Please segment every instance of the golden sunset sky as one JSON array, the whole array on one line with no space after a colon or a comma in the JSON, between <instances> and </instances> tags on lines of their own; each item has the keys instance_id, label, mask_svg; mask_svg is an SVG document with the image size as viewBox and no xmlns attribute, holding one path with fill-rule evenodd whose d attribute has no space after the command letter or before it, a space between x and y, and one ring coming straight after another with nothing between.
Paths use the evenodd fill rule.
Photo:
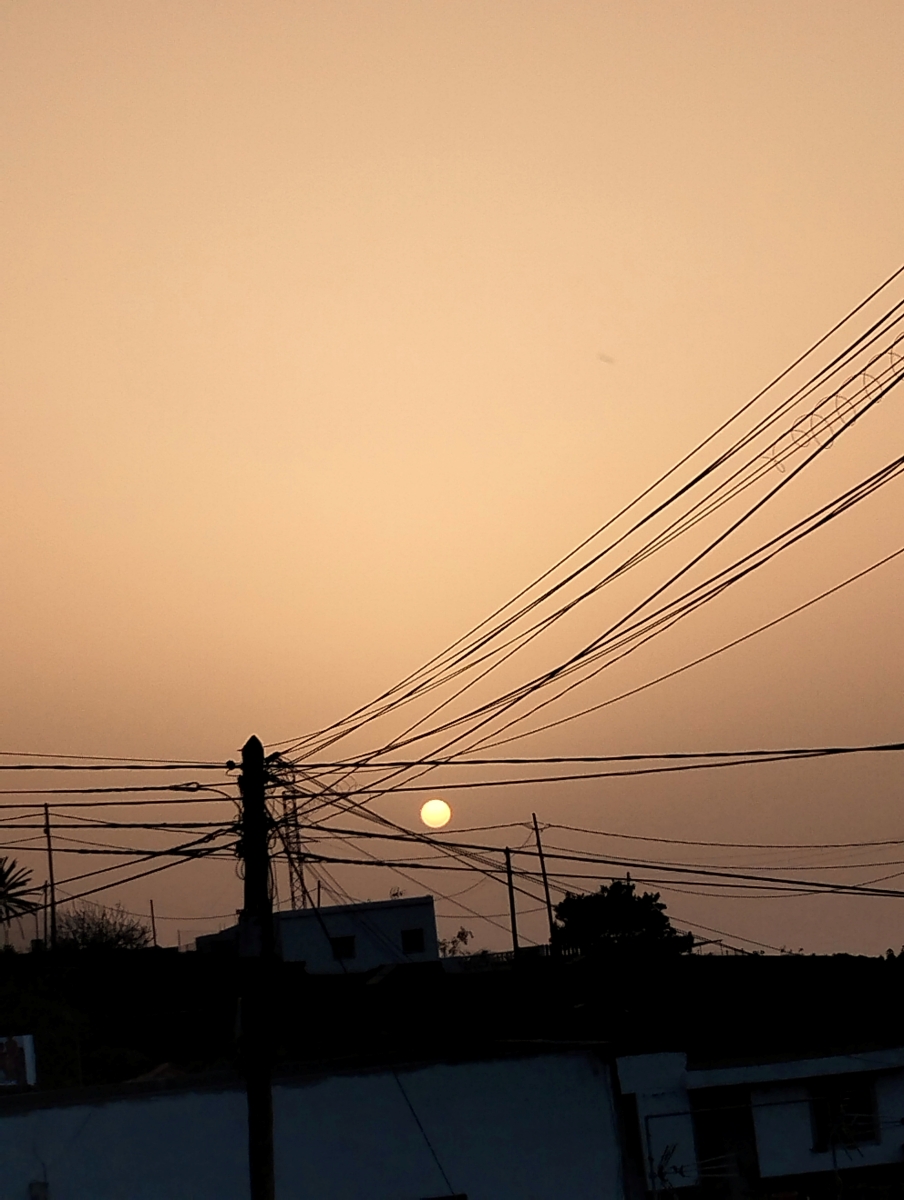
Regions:
<instances>
[{"instance_id":1,"label":"golden sunset sky","mask_svg":"<svg viewBox=\"0 0 904 1200\"><path fill-rule=\"evenodd\" d=\"M371 699L474 625L573 547L738 408L904 261L904 7L896 0L492 0L71 3L3 0L0 6L0 161L2 168L0 367L0 635L2 748L13 752L233 759L251 732L269 745L314 731ZM594 754L867 743L904 740L902 558L796 618L671 682L517 747L524 754ZM542 788L474 791L451 801L458 827L531 819L654 837L780 844L904 839L900 755ZM904 486L894 483L619 669L617 690L666 671L783 612L904 545ZM904 944L904 899L712 897L664 892L674 917L776 945L873 953ZM182 869L102 895L143 912L153 894L169 942L240 906L240 885L229 862ZM839 443L781 509L792 520L904 451L900 390ZM840 863L837 851L706 852L710 862ZM443 931L472 926L480 946L505 946L505 932L440 903ZM895 846L860 853L860 880L904 870ZM387 896L393 876L336 869L355 896ZM506 912L505 890L487 883L468 902L487 915ZM413 827L423 795L386 801L382 812ZM602 606L580 619L588 637L612 612ZM525 931L542 939L543 913L526 914ZM18 855L43 878L43 859L29 849ZM617 685L588 683L588 705Z\"/></svg>"}]
</instances>

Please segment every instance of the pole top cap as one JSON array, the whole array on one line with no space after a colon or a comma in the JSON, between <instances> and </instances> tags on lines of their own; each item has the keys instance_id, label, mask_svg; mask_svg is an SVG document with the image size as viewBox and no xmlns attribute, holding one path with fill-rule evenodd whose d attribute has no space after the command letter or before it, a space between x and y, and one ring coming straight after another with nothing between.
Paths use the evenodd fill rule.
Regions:
<instances>
[{"instance_id":1,"label":"pole top cap","mask_svg":"<svg viewBox=\"0 0 904 1200\"><path fill-rule=\"evenodd\" d=\"M262 766L264 759L264 748L262 743L256 735L252 735L245 744L242 749L242 756L243 766Z\"/></svg>"}]
</instances>

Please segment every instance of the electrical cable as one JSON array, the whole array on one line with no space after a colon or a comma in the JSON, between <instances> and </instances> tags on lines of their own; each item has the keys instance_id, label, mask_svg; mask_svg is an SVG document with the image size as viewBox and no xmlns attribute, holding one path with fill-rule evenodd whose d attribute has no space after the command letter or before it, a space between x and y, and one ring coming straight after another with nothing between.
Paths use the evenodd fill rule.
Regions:
<instances>
[{"instance_id":1,"label":"electrical cable","mask_svg":"<svg viewBox=\"0 0 904 1200\"><path fill-rule=\"evenodd\" d=\"M876 841L833 843L748 843L701 841L610 832L566 825L549 823L541 825L543 830L554 829L614 838L677 845L700 847L739 849L768 849L793 850L872 848L874 847L904 845L904 839L893 839Z\"/></svg>"},{"instance_id":2,"label":"electrical cable","mask_svg":"<svg viewBox=\"0 0 904 1200\"><path fill-rule=\"evenodd\" d=\"M803 759L827 757L817 753L810 755L785 755L778 753L771 756L760 756L748 759L712 761L627 769L619 771L586 772L581 774L537 776L521 778L491 779L425 784L401 784L388 788L366 786L356 790L355 795L361 797L493 788L565 782L574 782L698 771L718 770L744 766L756 766L779 762L797 762Z\"/></svg>"},{"instance_id":3,"label":"electrical cable","mask_svg":"<svg viewBox=\"0 0 904 1200\"><path fill-rule=\"evenodd\" d=\"M765 890L778 893L836 894L877 898L904 898L904 890L879 888L865 884L850 884L838 881L798 880L782 877L698 868L669 867L663 864L628 863L623 860L585 859L575 856L574 862L603 866L633 866L642 871L653 870L702 877L707 886L749 890ZM402 868L409 870L460 872L476 869L459 864L371 858L369 862L336 855L306 854L306 860L319 864L386 867L398 872ZM565 879L600 879L600 874L577 873L558 870L548 872L550 881ZM673 879L637 879L636 882L672 884ZM520 870L516 874L521 878L537 879L537 875ZM536 901L541 898L516 887L516 890ZM506 873L503 865L491 873L501 877ZM564 859L565 855L548 855L549 858ZM604 873L603 878L612 878L611 873Z\"/></svg>"},{"instance_id":4,"label":"electrical cable","mask_svg":"<svg viewBox=\"0 0 904 1200\"><path fill-rule=\"evenodd\" d=\"M480 624L445 651L436 656L411 676L385 693L375 703L394 692L441 659L449 652L490 622L576 554L620 517L632 509L738 418L757 401L823 344L886 288L903 271L904 266L890 276L862 302L853 309L825 335L819 339L789 367L773 379L771 383L743 406L693 450L593 534L551 568ZM326 729L331 730L348 723L351 719L372 706L366 706ZM321 735L310 735L298 744L303 744ZM819 378L827 368L823 368L815 378ZM836 363L845 357L841 355L836 357ZM279 745L290 745L289 739Z\"/></svg>"},{"instance_id":5,"label":"electrical cable","mask_svg":"<svg viewBox=\"0 0 904 1200\"><path fill-rule=\"evenodd\" d=\"M152 769L171 770L223 769L227 764L204 761L175 761L171 759L133 758L122 756L52 754L24 751L0 750L0 757L13 757L64 760L92 763L114 763L109 769L135 769L139 770ZM73 770L86 769L108 769L99 765L95 767L85 767L73 766ZM55 768L51 763L48 769L67 769L63 767Z\"/></svg>"},{"instance_id":6,"label":"electrical cable","mask_svg":"<svg viewBox=\"0 0 904 1200\"><path fill-rule=\"evenodd\" d=\"M0 763L0 771L14 772L37 771L79 772L158 771L183 771L203 769L222 771L226 769L226 764L182 763L125 763L117 762L100 764L92 761L88 763L16 763L12 764ZM0 751L6 757L14 752Z\"/></svg>"},{"instance_id":7,"label":"electrical cable","mask_svg":"<svg viewBox=\"0 0 904 1200\"><path fill-rule=\"evenodd\" d=\"M561 755L549 756L469 759L465 758L441 759L428 758L404 761L395 760L385 763L362 764L362 768L381 769L388 767L411 767L424 766L439 767L454 766L459 767L517 765L588 764L626 762L637 762L681 759L681 760L772 757L776 755L805 758L817 755L841 755L904 750L904 742L867 744L858 746L841 746L764 748L691 752L640 753L616 755ZM343 767L354 764L343 763L327 763L318 765Z\"/></svg>"},{"instance_id":8,"label":"electrical cable","mask_svg":"<svg viewBox=\"0 0 904 1200\"><path fill-rule=\"evenodd\" d=\"M205 803L235 803L235 798L224 793L220 796L209 796L188 795L178 798L164 799L83 801L54 801L49 804L51 810L93 808L181 805ZM23 810L30 810L34 809L43 811L45 803L14 803L4 802L0 807L0 811L8 809ZM20 792L15 794L42 794L41 792L33 793Z\"/></svg>"},{"instance_id":9,"label":"electrical cable","mask_svg":"<svg viewBox=\"0 0 904 1200\"><path fill-rule=\"evenodd\" d=\"M668 680L729 650L778 625L864 577L873 571L904 554L904 545L897 550L814 597L755 629L675 669L608 699L562 718L499 740L484 743L485 749L494 748L562 725L626 699Z\"/></svg>"},{"instance_id":10,"label":"electrical cable","mask_svg":"<svg viewBox=\"0 0 904 1200\"><path fill-rule=\"evenodd\" d=\"M566 605L498 648L499 652L516 642L515 648L498 661L489 666L477 678L462 686L459 690L435 707L427 714L408 726L399 737L403 738L472 687L476 683L498 667L552 624L577 605L596 593L604 586L647 557L657 549L669 543L683 531L697 523L716 508L720 507L735 495L748 487L760 477L766 474L773 465L777 465L783 470L780 462L776 461L760 463L757 475L752 479L738 485L726 496L709 504L708 510L705 506L708 500L717 494L718 488L707 497L700 501L690 510L690 514L686 514L678 519L677 523L662 533L658 534L646 547L636 553L628 560L576 598L569 601ZM870 403L859 413L855 412L853 417L823 445L816 440L821 449L830 447L839 433L844 431L870 407L877 402L899 381L899 377L893 377L891 384L876 396L871 395L869 385L865 384L859 394L870 396ZM786 448L784 457L788 458L799 447L792 445ZM472 668L463 667L446 678L453 678L464 670ZM704 505L703 513L693 517L694 509L698 509ZM491 655L487 655L472 665L477 665L498 651L493 651ZM430 690L439 684L431 684L425 685L425 690ZM774 443L767 449L774 449ZM737 474L744 470L743 466ZM854 401L847 401L853 405ZM785 435L780 435L779 440ZM808 435L806 441L810 440ZM720 488L726 486L722 484Z\"/></svg>"},{"instance_id":11,"label":"electrical cable","mask_svg":"<svg viewBox=\"0 0 904 1200\"><path fill-rule=\"evenodd\" d=\"M841 497L836 498L836 501L829 505L823 507L823 509L818 510L803 522L798 522L796 526L792 526L790 530L786 531L786 535L781 535L776 539L772 539L772 543L767 543L767 545L773 545L777 542L780 542L782 536L787 537L788 533L798 530L798 535L792 540L797 540L797 537L804 536L807 532L811 532L812 528L808 530L807 525L808 521L813 528L814 528L837 515L852 503L858 499L862 499L864 495L869 493L875 486L880 486L884 478L886 482L890 475L896 468L896 464L894 462L886 468L872 476L853 489L850 489L848 493L844 493ZM441 728L446 728L457 722L452 722ZM522 717L529 716L530 713L522 714ZM556 672L561 673L562 668L558 668ZM467 719L467 713L465 718L460 718L459 721ZM750 559L753 555L749 555L744 557ZM768 561L763 559L758 565L762 565L762 561ZM483 706L484 711L488 706ZM515 718L516 721L523 718ZM778 548L787 548L787 544L786 546ZM725 574L725 572L721 572L718 574ZM535 707L542 707L542 704ZM508 724L516 723L513 721ZM461 739L452 739L456 741ZM726 570L734 569L733 567ZM697 585L699 587L704 585Z\"/></svg>"},{"instance_id":12,"label":"electrical cable","mask_svg":"<svg viewBox=\"0 0 904 1200\"><path fill-rule=\"evenodd\" d=\"M544 823L541 830L560 829L576 833L589 834L633 841L646 841L661 845L715 848L734 848L738 850L852 850L868 850L880 846L904 846L904 839L856 842L818 842L812 845L747 842L696 841L674 838L653 838L640 834L611 834L598 829L588 829ZM357 839L400 842L404 845L422 845L421 839L407 833L379 833L371 829L351 829L332 826L317 826L318 832L325 835L321 840L346 842ZM486 853L499 853L503 847L469 842L441 842L433 840L435 835L426 837L426 842L438 850L480 851ZM801 870L845 870L862 868L866 866L898 866L898 859L883 863L841 863L837 864L817 863L799 866ZM574 847L552 845L546 842L544 849L570 855L581 854ZM527 848L529 837L521 846L513 847L513 853L539 857L538 852ZM620 862L630 865L635 863L635 859L612 857L605 862ZM592 852L581 857L581 862L598 862L598 857ZM682 863L683 866L711 865ZM306 844L310 844L310 836L305 836ZM771 866L764 866L763 870L772 870Z\"/></svg>"},{"instance_id":13,"label":"electrical cable","mask_svg":"<svg viewBox=\"0 0 904 1200\"><path fill-rule=\"evenodd\" d=\"M565 673L577 669L617 630L676 582L745 522L781 489L790 484L798 474L832 443L827 441L777 485L769 494L758 501L741 517L649 596L613 625L560 665L459 717L404 740L398 739L370 756L371 760L400 747L449 730L466 722L481 718L471 733L533 692L554 682ZM775 555L835 518L898 475L904 466L904 456L900 456L828 504L821 507L758 549L738 559L731 567L723 569L669 604L680 603L705 588L712 588L732 572L737 573L710 595L704 594L703 602L770 560ZM467 735L460 735L439 748L441 752ZM769 546L772 552L757 560Z\"/></svg>"},{"instance_id":14,"label":"electrical cable","mask_svg":"<svg viewBox=\"0 0 904 1200\"><path fill-rule=\"evenodd\" d=\"M0 789L0 795L61 795L78 794L83 795L96 794L156 793L214 791L219 789L193 781L168 785L150 785L138 786L67 788L44 788Z\"/></svg>"},{"instance_id":15,"label":"electrical cable","mask_svg":"<svg viewBox=\"0 0 904 1200\"><path fill-rule=\"evenodd\" d=\"M93 876L135 865L155 857L167 856L167 851L162 850L145 853L136 858L134 863L117 864L58 881L58 886L63 886ZM205 844L222 835L215 833L210 833L191 841L186 842L177 847L173 848L181 852L194 847L204 848ZM217 847L213 849L220 850L224 847Z\"/></svg>"},{"instance_id":16,"label":"electrical cable","mask_svg":"<svg viewBox=\"0 0 904 1200\"><path fill-rule=\"evenodd\" d=\"M868 408L877 400L882 398L882 397L888 389L886 389L878 396L873 396L871 399L869 404L867 404L861 412L855 412L854 416L849 422L845 423L844 428L848 428L851 423L855 420L862 416L863 412ZM828 440L820 449L824 449L834 441L837 436L837 433L835 433ZM899 355L897 359L893 359L892 366L895 367L900 357ZM845 404L850 405L851 402L845 397ZM874 381L867 379L867 387ZM808 433L805 440L810 440L810 436ZM894 386L894 383L898 381L896 379L891 386ZM883 351L882 353L883 355L887 352ZM868 390L866 394L869 394ZM818 441L818 437L816 440Z\"/></svg>"},{"instance_id":17,"label":"electrical cable","mask_svg":"<svg viewBox=\"0 0 904 1200\"><path fill-rule=\"evenodd\" d=\"M121 880L110 882L67 897L67 902L78 900L105 890L138 880L171 868L185 862L189 862L209 856L213 851L201 848L192 858L187 857L178 859L174 862L165 863Z\"/></svg>"},{"instance_id":18,"label":"electrical cable","mask_svg":"<svg viewBox=\"0 0 904 1200\"><path fill-rule=\"evenodd\" d=\"M855 490L851 490L851 493L845 493L845 496L839 498L842 505L836 507L836 511L832 512L831 510L831 506L825 506L826 509L828 509L828 516L825 515L825 510L819 510L815 512L817 513L811 516L819 516L820 512L824 512L824 516L821 517L819 523L823 523L830 518L837 515L839 511L843 511L845 505L851 494L858 492L856 487ZM876 473L876 476L881 476L887 473L885 468L881 473ZM509 722L509 724L515 724L516 721L522 719L517 717L514 721ZM806 522L798 522L798 526L802 526L802 524L806 524ZM867 484L873 480L866 480ZM526 714L522 714L522 716L526 716L530 714L528 713ZM543 704L539 704L541 705L536 707L543 707ZM774 538L773 541L777 541ZM564 689L569 691L570 689ZM421 772L422 775L425 772ZM575 686L574 684L570 686ZM556 696L552 698L557 698ZM747 556L748 558L751 556ZM806 530L803 531L806 532ZM502 727L505 728L505 726ZM887 479L887 474L886 477ZM796 527L791 527L794 528ZM452 739L455 740L457 739ZM396 785L399 786L401 785Z\"/></svg>"}]
</instances>

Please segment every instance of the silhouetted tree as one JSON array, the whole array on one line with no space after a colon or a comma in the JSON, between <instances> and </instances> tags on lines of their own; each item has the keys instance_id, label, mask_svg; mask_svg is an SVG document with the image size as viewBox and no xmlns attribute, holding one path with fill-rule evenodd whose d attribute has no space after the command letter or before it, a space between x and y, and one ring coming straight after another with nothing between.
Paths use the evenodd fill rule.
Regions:
<instances>
[{"instance_id":1,"label":"silhouetted tree","mask_svg":"<svg viewBox=\"0 0 904 1200\"><path fill-rule=\"evenodd\" d=\"M466 948L469 940L473 937L473 932L462 926L457 933L448 939L441 939L438 944L441 957L457 957L469 953Z\"/></svg>"},{"instance_id":2,"label":"silhouetted tree","mask_svg":"<svg viewBox=\"0 0 904 1200\"><path fill-rule=\"evenodd\" d=\"M61 913L58 919L57 945L62 948L75 949L105 949L114 950L147 948L151 941L150 929L139 919L124 911L120 904L110 909L98 906L81 905L73 907Z\"/></svg>"},{"instance_id":3,"label":"silhouetted tree","mask_svg":"<svg viewBox=\"0 0 904 1200\"><path fill-rule=\"evenodd\" d=\"M679 932L672 926L658 892L637 894L629 874L625 880L613 880L609 886L603 885L598 892L584 895L568 894L556 907L557 924L556 941L559 946L588 954L608 950L623 950L652 955L677 955L691 952L694 942L693 934Z\"/></svg>"},{"instance_id":4,"label":"silhouetted tree","mask_svg":"<svg viewBox=\"0 0 904 1200\"><path fill-rule=\"evenodd\" d=\"M31 884L31 869L20 867L15 859L0 856L0 925L4 925L14 919L34 911L40 906L29 896L33 891Z\"/></svg>"}]
</instances>

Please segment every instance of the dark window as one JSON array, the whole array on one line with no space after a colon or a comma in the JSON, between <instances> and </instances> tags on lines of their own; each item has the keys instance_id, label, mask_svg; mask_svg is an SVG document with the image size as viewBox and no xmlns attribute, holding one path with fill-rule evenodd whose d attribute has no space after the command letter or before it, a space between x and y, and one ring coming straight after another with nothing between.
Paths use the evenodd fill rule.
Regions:
<instances>
[{"instance_id":1,"label":"dark window","mask_svg":"<svg viewBox=\"0 0 904 1200\"><path fill-rule=\"evenodd\" d=\"M821 1153L838 1146L853 1148L860 1144L877 1142L879 1138L874 1081L871 1077L852 1075L817 1081L811 1085L811 1108L813 1131L813 1150Z\"/></svg>"},{"instance_id":2,"label":"dark window","mask_svg":"<svg viewBox=\"0 0 904 1200\"><path fill-rule=\"evenodd\" d=\"M339 960L355 959L356 956L355 935L347 936L331 937L330 940L334 959Z\"/></svg>"},{"instance_id":3,"label":"dark window","mask_svg":"<svg viewBox=\"0 0 904 1200\"><path fill-rule=\"evenodd\" d=\"M421 928L410 929L402 930L401 934L402 948L404 954L414 954L423 953L425 948L424 930Z\"/></svg>"},{"instance_id":4,"label":"dark window","mask_svg":"<svg viewBox=\"0 0 904 1200\"><path fill-rule=\"evenodd\" d=\"M753 1195L760 1190L752 1183L758 1179L759 1171L755 1132L749 1092L742 1086L699 1089L690 1092L698 1165L701 1183L713 1189L725 1188L732 1196ZM774 1194L769 1200L778 1200Z\"/></svg>"}]
</instances>

